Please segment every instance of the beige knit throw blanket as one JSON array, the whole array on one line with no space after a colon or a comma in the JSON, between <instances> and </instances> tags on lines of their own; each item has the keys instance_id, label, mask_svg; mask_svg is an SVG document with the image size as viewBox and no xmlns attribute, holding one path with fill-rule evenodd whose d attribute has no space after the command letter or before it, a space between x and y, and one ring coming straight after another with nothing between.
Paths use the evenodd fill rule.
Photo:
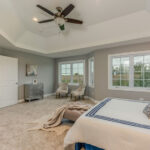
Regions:
<instances>
[{"instance_id":1,"label":"beige knit throw blanket","mask_svg":"<svg viewBox=\"0 0 150 150\"><path fill-rule=\"evenodd\" d=\"M64 114L66 110L73 110L71 111L75 110L79 112L81 112L81 114L89 109L91 106L86 104L76 103L71 103L64 105L56 110L56 111L48 121L48 122L43 125L43 129L44 128L46 129L55 127L61 124Z\"/></svg>"},{"instance_id":2,"label":"beige knit throw blanket","mask_svg":"<svg viewBox=\"0 0 150 150\"><path fill-rule=\"evenodd\" d=\"M73 103L69 103L65 105L64 105L56 110L51 116L50 118L49 115L43 117L39 119L32 123L36 125L34 127L29 129L29 131L36 130L42 130L50 132L54 132L58 135L59 135L65 132L66 131L68 131L72 125L73 124L61 124L62 122L63 117L66 110L75 110L83 113L84 112L88 110L88 109L92 107L93 106L89 104L85 104L78 102L71 102Z\"/></svg>"}]
</instances>

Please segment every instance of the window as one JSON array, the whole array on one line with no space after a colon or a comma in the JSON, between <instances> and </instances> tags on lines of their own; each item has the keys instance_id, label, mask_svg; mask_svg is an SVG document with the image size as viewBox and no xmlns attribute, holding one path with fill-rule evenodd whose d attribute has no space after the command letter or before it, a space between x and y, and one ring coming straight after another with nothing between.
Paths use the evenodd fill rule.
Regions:
<instances>
[{"instance_id":1,"label":"window","mask_svg":"<svg viewBox=\"0 0 150 150\"><path fill-rule=\"evenodd\" d=\"M115 86L129 86L129 57L120 57L118 58L113 58L112 61L112 85Z\"/></svg>"},{"instance_id":2,"label":"window","mask_svg":"<svg viewBox=\"0 0 150 150\"><path fill-rule=\"evenodd\" d=\"M89 87L94 87L94 57L93 57L91 58L90 58L88 62L89 70Z\"/></svg>"},{"instance_id":3,"label":"window","mask_svg":"<svg viewBox=\"0 0 150 150\"><path fill-rule=\"evenodd\" d=\"M61 64L61 81L64 83L70 83L71 81L71 64Z\"/></svg>"},{"instance_id":4,"label":"window","mask_svg":"<svg viewBox=\"0 0 150 150\"><path fill-rule=\"evenodd\" d=\"M134 87L150 87L150 55L147 55L143 56L135 56L134 59Z\"/></svg>"},{"instance_id":5,"label":"window","mask_svg":"<svg viewBox=\"0 0 150 150\"><path fill-rule=\"evenodd\" d=\"M74 83L81 83L82 84L84 80L84 65L81 61L81 63L73 63L72 66L73 76L72 74L73 82Z\"/></svg>"},{"instance_id":6,"label":"window","mask_svg":"<svg viewBox=\"0 0 150 150\"><path fill-rule=\"evenodd\" d=\"M80 84L84 83L85 78L84 77L84 64L85 64L83 60L79 61L65 62L60 63L59 66L59 82L67 83L72 84Z\"/></svg>"},{"instance_id":7,"label":"window","mask_svg":"<svg viewBox=\"0 0 150 150\"><path fill-rule=\"evenodd\" d=\"M109 56L109 88L112 89L118 89L118 87L120 91L120 89L131 90L140 90L145 91L150 90L150 51L149 53L145 53L139 52L135 54L133 53L118 55Z\"/></svg>"}]
</instances>

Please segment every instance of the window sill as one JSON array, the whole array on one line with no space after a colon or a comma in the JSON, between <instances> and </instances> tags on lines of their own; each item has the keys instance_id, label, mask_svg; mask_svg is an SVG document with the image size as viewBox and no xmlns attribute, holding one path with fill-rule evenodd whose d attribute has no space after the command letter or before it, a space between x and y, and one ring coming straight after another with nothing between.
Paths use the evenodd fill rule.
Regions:
<instances>
[{"instance_id":1,"label":"window sill","mask_svg":"<svg viewBox=\"0 0 150 150\"><path fill-rule=\"evenodd\" d=\"M77 83L68 83L69 86L79 86L81 84ZM86 85L84 82L83 85Z\"/></svg>"},{"instance_id":2,"label":"window sill","mask_svg":"<svg viewBox=\"0 0 150 150\"><path fill-rule=\"evenodd\" d=\"M150 88L143 88L145 89L139 88L128 88L124 87L126 88L116 87L108 87L108 90L112 90L123 91L136 92L150 92Z\"/></svg>"},{"instance_id":3,"label":"window sill","mask_svg":"<svg viewBox=\"0 0 150 150\"><path fill-rule=\"evenodd\" d=\"M79 86L79 84L77 83L70 83L67 85L72 86Z\"/></svg>"}]
</instances>

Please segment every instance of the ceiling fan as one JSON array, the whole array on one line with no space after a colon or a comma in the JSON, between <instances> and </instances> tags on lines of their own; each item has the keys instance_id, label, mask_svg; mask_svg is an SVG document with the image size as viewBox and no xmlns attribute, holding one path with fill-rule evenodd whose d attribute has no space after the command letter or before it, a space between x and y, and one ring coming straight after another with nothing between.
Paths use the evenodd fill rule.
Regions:
<instances>
[{"instance_id":1,"label":"ceiling fan","mask_svg":"<svg viewBox=\"0 0 150 150\"><path fill-rule=\"evenodd\" d=\"M58 25L61 31L62 29L62 31L65 30L65 22L70 23L79 24L83 24L83 21L70 18L66 18L66 17L70 12L71 14L71 11L76 7L72 4L68 5L64 10L60 7L56 7L56 10L59 12L55 13L54 13L46 8L38 4L37 7L39 8L50 15L54 17L53 19L49 19L40 21L37 23L46 23L48 22L55 21Z\"/></svg>"}]
</instances>

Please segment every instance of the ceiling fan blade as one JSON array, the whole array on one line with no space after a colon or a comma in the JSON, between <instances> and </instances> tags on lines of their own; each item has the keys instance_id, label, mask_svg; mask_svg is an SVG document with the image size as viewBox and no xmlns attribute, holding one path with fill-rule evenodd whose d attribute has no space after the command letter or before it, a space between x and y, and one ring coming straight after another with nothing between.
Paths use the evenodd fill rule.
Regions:
<instances>
[{"instance_id":1,"label":"ceiling fan blade","mask_svg":"<svg viewBox=\"0 0 150 150\"><path fill-rule=\"evenodd\" d=\"M40 5L37 5L37 7L49 14L53 16L55 16L55 14L46 8Z\"/></svg>"},{"instance_id":2,"label":"ceiling fan blade","mask_svg":"<svg viewBox=\"0 0 150 150\"><path fill-rule=\"evenodd\" d=\"M68 6L62 11L61 16L65 16L64 17L68 15L74 8L75 6L72 4L71 4Z\"/></svg>"},{"instance_id":3,"label":"ceiling fan blade","mask_svg":"<svg viewBox=\"0 0 150 150\"><path fill-rule=\"evenodd\" d=\"M40 21L37 23L45 23L50 22L55 20L53 19L49 19L47 20Z\"/></svg>"},{"instance_id":4,"label":"ceiling fan blade","mask_svg":"<svg viewBox=\"0 0 150 150\"><path fill-rule=\"evenodd\" d=\"M69 23L82 24L83 24L83 21L74 19L69 18L65 18L65 21Z\"/></svg>"}]
</instances>

